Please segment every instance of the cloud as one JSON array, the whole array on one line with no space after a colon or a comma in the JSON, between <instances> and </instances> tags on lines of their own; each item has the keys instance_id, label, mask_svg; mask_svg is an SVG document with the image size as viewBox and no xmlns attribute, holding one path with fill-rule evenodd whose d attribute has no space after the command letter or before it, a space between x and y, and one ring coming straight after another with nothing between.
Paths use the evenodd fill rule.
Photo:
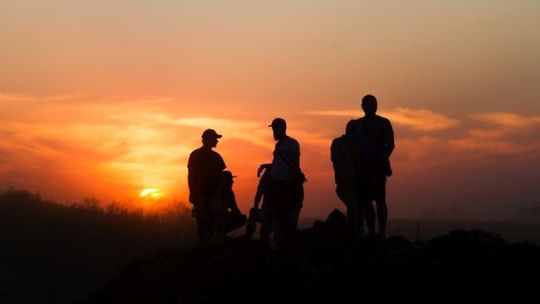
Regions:
<instances>
[{"instance_id":1,"label":"cloud","mask_svg":"<svg viewBox=\"0 0 540 304\"><path fill-rule=\"evenodd\" d=\"M503 127L514 128L523 128L536 126L540 126L540 116L527 116L511 113L497 112L499 113L481 113L473 114L472 118L478 121L496 125Z\"/></svg>"},{"instance_id":2,"label":"cloud","mask_svg":"<svg viewBox=\"0 0 540 304\"><path fill-rule=\"evenodd\" d=\"M513 142L509 140L501 139L492 139L479 137L472 134L465 138L450 140L451 145L456 148L480 152L481 151L486 151L498 154L504 154L511 155L525 153L529 152L535 149L537 147L534 145L523 145Z\"/></svg>"},{"instance_id":3,"label":"cloud","mask_svg":"<svg viewBox=\"0 0 540 304\"><path fill-rule=\"evenodd\" d=\"M381 112L383 116L389 118L392 122L406 126L418 131L425 132L439 131L452 129L461 123L457 120L449 117L443 114L434 112L430 110L420 109L397 108L397 109L386 112Z\"/></svg>"},{"instance_id":4,"label":"cloud","mask_svg":"<svg viewBox=\"0 0 540 304\"><path fill-rule=\"evenodd\" d=\"M527 116L508 112L499 112L495 113L478 113L470 115L473 121L477 121L488 124L487 125L471 127L467 130L465 136L451 140L450 143L459 149L463 149L471 151L486 151L498 154L507 154L511 155L529 153L540 149L540 143L538 139L540 132L540 116L531 115Z\"/></svg>"},{"instance_id":5,"label":"cloud","mask_svg":"<svg viewBox=\"0 0 540 304\"><path fill-rule=\"evenodd\" d=\"M271 133L264 123L248 120L238 120L219 117L200 116L192 117L177 117L160 113L146 113L142 115L136 114L132 114L115 115L113 118L145 124L156 124L162 127L181 127L198 128L200 132L193 139L199 140L202 131L209 128L214 129L220 134L224 136L223 141L229 138L245 140L255 145L266 148L271 149L271 144L269 144Z\"/></svg>"},{"instance_id":6,"label":"cloud","mask_svg":"<svg viewBox=\"0 0 540 304\"><path fill-rule=\"evenodd\" d=\"M397 108L396 109L380 112L381 116L388 118L394 124L404 126L420 132L430 132L441 131L451 129L459 125L460 121L449 117L443 114L434 112L426 109L419 109ZM355 110L331 110L327 111L312 111L307 114L314 115L344 117L354 118L363 116L362 112Z\"/></svg>"},{"instance_id":7,"label":"cloud","mask_svg":"<svg viewBox=\"0 0 540 304\"><path fill-rule=\"evenodd\" d=\"M302 130L296 129L291 129L293 130L287 131L288 135L289 135L295 138L299 141L301 145L306 144L313 145L320 148L329 148L333 139L315 132L310 132ZM267 145L268 147L268 142Z\"/></svg>"},{"instance_id":8,"label":"cloud","mask_svg":"<svg viewBox=\"0 0 540 304\"><path fill-rule=\"evenodd\" d=\"M343 117L356 118L364 115L363 114L362 112L357 110L325 110L321 111L310 111L305 113L311 115L328 116Z\"/></svg>"},{"instance_id":9,"label":"cloud","mask_svg":"<svg viewBox=\"0 0 540 304\"><path fill-rule=\"evenodd\" d=\"M173 125L181 126L196 127L202 130L208 128L214 128L219 133L224 135L224 139L231 138L246 140L255 145L268 149L273 149L274 142L271 138L271 129L267 127L267 124L256 121L246 120L236 120L224 118L212 117L202 117L174 118L162 115L152 117L157 121ZM320 134L299 129L288 129L287 133L294 137L298 137L303 143L326 147L330 145L331 139Z\"/></svg>"},{"instance_id":10,"label":"cloud","mask_svg":"<svg viewBox=\"0 0 540 304\"><path fill-rule=\"evenodd\" d=\"M171 124L187 126L193 127L210 128L217 128L219 127L227 129L242 128L253 128L260 127L260 124L254 122L244 121L237 121L229 119L212 117L199 117L177 118L173 118L161 115L160 117L162 121L167 122Z\"/></svg>"},{"instance_id":11,"label":"cloud","mask_svg":"<svg viewBox=\"0 0 540 304\"><path fill-rule=\"evenodd\" d=\"M86 93L61 94L57 95L35 95L23 93L10 93L0 92L0 102L24 102L28 101L37 102L55 102L60 101L75 100L83 97L87 95Z\"/></svg>"}]
</instances>

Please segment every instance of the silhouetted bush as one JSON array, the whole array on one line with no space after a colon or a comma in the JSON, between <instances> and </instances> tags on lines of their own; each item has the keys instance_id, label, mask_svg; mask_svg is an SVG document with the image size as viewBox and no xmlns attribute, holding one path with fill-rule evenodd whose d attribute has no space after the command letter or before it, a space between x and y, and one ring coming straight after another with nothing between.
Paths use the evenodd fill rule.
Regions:
<instances>
[{"instance_id":1,"label":"silhouetted bush","mask_svg":"<svg viewBox=\"0 0 540 304\"><path fill-rule=\"evenodd\" d=\"M0 254L0 269L6 270L0 280L0 303L19 302L34 302L69 303L95 290L114 275L123 265L139 257L148 255L163 250L176 250L193 245L195 232L190 212L179 204L172 204L162 213L145 214L140 210L131 210L116 203L104 205L94 198L89 198L80 203L68 206L55 203L29 191L9 188L0 193L0 240L2 247Z\"/></svg>"}]
</instances>

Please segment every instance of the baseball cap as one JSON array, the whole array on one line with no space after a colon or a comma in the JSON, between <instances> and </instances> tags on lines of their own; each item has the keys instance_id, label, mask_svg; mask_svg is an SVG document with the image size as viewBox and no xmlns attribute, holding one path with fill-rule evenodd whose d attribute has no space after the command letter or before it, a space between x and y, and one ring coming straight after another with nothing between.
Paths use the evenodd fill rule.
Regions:
<instances>
[{"instance_id":1,"label":"baseball cap","mask_svg":"<svg viewBox=\"0 0 540 304\"><path fill-rule=\"evenodd\" d=\"M220 138L223 136L219 134L213 129L206 129L202 134L202 138Z\"/></svg>"},{"instance_id":2,"label":"baseball cap","mask_svg":"<svg viewBox=\"0 0 540 304\"><path fill-rule=\"evenodd\" d=\"M281 127L285 128L286 126L286 121L282 118L275 118L268 127Z\"/></svg>"},{"instance_id":3,"label":"baseball cap","mask_svg":"<svg viewBox=\"0 0 540 304\"><path fill-rule=\"evenodd\" d=\"M232 179L232 178L236 178L238 176L233 175L231 171L223 171L222 173L224 177Z\"/></svg>"}]
</instances>

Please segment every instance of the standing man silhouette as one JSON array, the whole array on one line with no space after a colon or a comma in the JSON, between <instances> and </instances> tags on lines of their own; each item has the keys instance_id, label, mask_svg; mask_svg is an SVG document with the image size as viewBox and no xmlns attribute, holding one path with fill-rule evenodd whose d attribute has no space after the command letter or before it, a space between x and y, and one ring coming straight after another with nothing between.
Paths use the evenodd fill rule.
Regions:
<instances>
[{"instance_id":1,"label":"standing man silhouette","mask_svg":"<svg viewBox=\"0 0 540 304\"><path fill-rule=\"evenodd\" d=\"M378 226L378 234L383 237L385 236L388 213L386 198L386 183L387 177L392 175L392 172L389 159L394 149L394 136L391 122L387 119L376 114L378 105L376 97L372 95L365 95L362 100L362 108L365 114L364 117L355 120L357 164L358 191L364 210L368 232L373 235L375 232L375 210L373 204L374 200L377 208L376 215Z\"/></svg>"},{"instance_id":2,"label":"standing man silhouette","mask_svg":"<svg viewBox=\"0 0 540 304\"><path fill-rule=\"evenodd\" d=\"M258 170L258 177L264 169L271 168L270 175L269 191L271 203L269 207L276 224L275 238L278 243L285 240L297 227L300 211L302 207L304 194L303 189L304 176L300 168L300 144L293 138L288 136L286 132L286 121L282 118L275 118L269 126L272 128L274 138L277 142L273 154L273 159L271 164L262 164Z\"/></svg>"},{"instance_id":3,"label":"standing man silhouette","mask_svg":"<svg viewBox=\"0 0 540 304\"><path fill-rule=\"evenodd\" d=\"M212 150L217 146L218 140L222 136L212 129L207 129L202 134L202 142L203 146L195 150L190 154L188 162L188 184L190 192L189 199L193 206L193 215L197 221L197 228L199 240L203 243L215 237L224 237L223 223L219 223L223 211L220 191L223 178L223 171L226 167L225 163L220 154Z\"/></svg>"}]
</instances>

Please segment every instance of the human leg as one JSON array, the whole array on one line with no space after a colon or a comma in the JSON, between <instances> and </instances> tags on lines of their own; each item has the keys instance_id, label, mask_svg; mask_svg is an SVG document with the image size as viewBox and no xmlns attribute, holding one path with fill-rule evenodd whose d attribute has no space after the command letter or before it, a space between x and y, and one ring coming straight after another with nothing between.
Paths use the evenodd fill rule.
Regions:
<instances>
[{"instance_id":1,"label":"human leg","mask_svg":"<svg viewBox=\"0 0 540 304\"><path fill-rule=\"evenodd\" d=\"M343 187L338 186L336 192L341 201L344 203L347 209L346 213L347 221L347 225L351 232L354 234L358 233L361 229L362 224L361 219L361 207L360 202L354 190Z\"/></svg>"},{"instance_id":2,"label":"human leg","mask_svg":"<svg viewBox=\"0 0 540 304\"><path fill-rule=\"evenodd\" d=\"M380 236L385 236L388 214L388 210L386 200L386 176L382 174L378 174L374 179L374 187L375 191L374 195L374 199L376 203L377 211L378 232Z\"/></svg>"}]
</instances>

